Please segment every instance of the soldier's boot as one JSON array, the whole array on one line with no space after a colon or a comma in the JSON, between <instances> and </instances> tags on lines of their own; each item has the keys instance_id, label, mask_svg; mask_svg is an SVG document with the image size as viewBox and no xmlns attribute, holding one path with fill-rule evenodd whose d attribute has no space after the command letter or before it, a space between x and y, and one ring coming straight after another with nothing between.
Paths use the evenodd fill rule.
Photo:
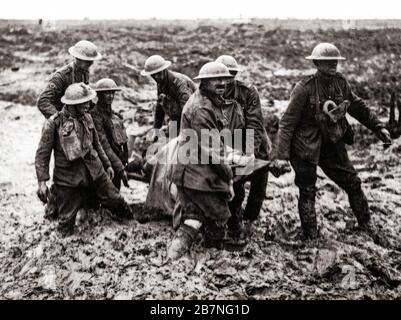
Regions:
<instances>
[{"instance_id":1,"label":"soldier's boot","mask_svg":"<svg viewBox=\"0 0 401 320\"><path fill-rule=\"evenodd\" d=\"M315 204L315 193L300 191L300 195L298 203L298 208L304 237L308 240L312 240L317 239L319 235L318 231Z\"/></svg>"},{"instance_id":2,"label":"soldier's boot","mask_svg":"<svg viewBox=\"0 0 401 320\"><path fill-rule=\"evenodd\" d=\"M246 246L247 242L245 230L242 218L243 211L241 207L230 217L227 223L227 229L226 236L224 240L224 248L228 250L242 250Z\"/></svg>"},{"instance_id":3,"label":"soldier's boot","mask_svg":"<svg viewBox=\"0 0 401 320\"><path fill-rule=\"evenodd\" d=\"M172 241L167 250L167 258L173 260L177 260L188 252L189 252L192 245L194 241L199 233L199 229L196 228L184 222L178 229Z\"/></svg>"},{"instance_id":4,"label":"soldier's boot","mask_svg":"<svg viewBox=\"0 0 401 320\"><path fill-rule=\"evenodd\" d=\"M56 229L58 233L61 237L66 237L70 236L74 234L75 230L74 225L75 227L75 216L60 220Z\"/></svg>"},{"instance_id":5,"label":"soldier's boot","mask_svg":"<svg viewBox=\"0 0 401 320\"><path fill-rule=\"evenodd\" d=\"M361 188L357 188L357 189L349 191L348 193L348 197L351 208L358 222L358 224L362 229L370 225L370 212L367 199Z\"/></svg>"},{"instance_id":6,"label":"soldier's boot","mask_svg":"<svg viewBox=\"0 0 401 320\"><path fill-rule=\"evenodd\" d=\"M50 188L49 197L48 196L48 201L45 208L45 218L51 220L57 219L59 215L57 206L56 197L56 191L54 187L54 185L53 184Z\"/></svg>"},{"instance_id":7,"label":"soldier's boot","mask_svg":"<svg viewBox=\"0 0 401 320\"><path fill-rule=\"evenodd\" d=\"M350 191L348 194L349 202L353 212L356 217L359 226L361 230L367 233L372 239L375 243L384 247L390 247L391 245L388 240L380 230L373 224L371 220L371 216L367 199L361 188Z\"/></svg>"},{"instance_id":8,"label":"soldier's boot","mask_svg":"<svg viewBox=\"0 0 401 320\"><path fill-rule=\"evenodd\" d=\"M223 249L224 245L224 240L226 236L227 230L226 220L215 220L207 219L204 226L204 247L206 248L210 248Z\"/></svg>"},{"instance_id":9,"label":"soldier's boot","mask_svg":"<svg viewBox=\"0 0 401 320\"><path fill-rule=\"evenodd\" d=\"M243 233L242 212L243 214L242 208L240 208L236 210L236 211L229 219L227 223L228 230L227 231L227 235L232 238L235 239L240 239L243 234Z\"/></svg>"}]
</instances>

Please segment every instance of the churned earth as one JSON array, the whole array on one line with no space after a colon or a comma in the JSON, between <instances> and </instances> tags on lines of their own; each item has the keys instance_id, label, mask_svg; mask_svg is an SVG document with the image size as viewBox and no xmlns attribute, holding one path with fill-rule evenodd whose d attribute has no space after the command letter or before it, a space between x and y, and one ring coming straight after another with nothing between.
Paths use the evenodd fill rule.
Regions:
<instances>
[{"instance_id":1,"label":"churned earth","mask_svg":"<svg viewBox=\"0 0 401 320\"><path fill-rule=\"evenodd\" d=\"M387 49L399 61L401 44L395 30L307 31L271 29L265 26L219 26L207 28L194 25L140 26L119 25L99 26L68 26L47 30L31 25L13 24L1 22L0 124L0 299L350 299L392 299L401 297L401 217L400 162L401 142L397 139L387 151L371 133L354 123L358 143L349 148L351 157L360 175L372 212L372 219L390 244L384 246L357 229L346 195L319 170L317 209L322 238L317 241L304 243L299 240L300 224L296 208L298 193L293 183L293 172L279 178L270 177L260 220L254 224L249 242L242 251L210 250L197 245L189 255L176 262L166 261L166 249L173 235L170 218L158 215L154 221L143 223L136 221L116 222L104 211L90 214L73 237L60 238L55 230L56 222L44 219L44 209L36 194L34 159L44 118L33 104L51 71L69 61L66 49L82 38L92 39L105 54L105 58L93 67L93 81L106 76L114 77L126 89L116 97L115 107L124 115L130 138L130 150L141 150L142 136L151 123L151 114L156 96L154 83L138 74L147 56L159 52L174 61L177 69L194 77L201 64L225 53L235 54L245 70L241 77L258 85L262 99L268 128L273 141L276 121L285 108L291 87L301 75L311 73L311 66L302 59L318 41L338 39L346 56L356 56L341 67L351 78L352 84L386 122L388 115L389 88L398 85L396 76L382 58ZM122 192L129 202L141 204L145 199L148 186L144 183L131 180L129 189L123 187ZM244 34L249 36L241 48L234 47L233 41ZM378 45L367 48L365 42L366 37L373 37ZM216 41L224 33L224 41ZM139 204L136 215L141 215ZM365 57L366 65L359 59Z\"/></svg>"}]
</instances>

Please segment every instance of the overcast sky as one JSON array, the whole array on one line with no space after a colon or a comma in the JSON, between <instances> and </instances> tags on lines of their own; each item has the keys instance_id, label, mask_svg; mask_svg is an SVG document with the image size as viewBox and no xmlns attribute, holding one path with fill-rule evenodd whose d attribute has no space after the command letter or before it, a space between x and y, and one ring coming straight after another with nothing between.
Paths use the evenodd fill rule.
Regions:
<instances>
[{"instance_id":1,"label":"overcast sky","mask_svg":"<svg viewBox=\"0 0 401 320\"><path fill-rule=\"evenodd\" d=\"M3 0L0 12L0 19L81 19L85 18L94 19L144 19L149 18L172 19L221 18L250 18L254 17L267 18L303 18L366 19L401 19L401 1L391 0L369 0L365 1L345 0L276 0L272 1L252 0L189 0L185 1L173 0L67 0L60 1L40 0L13 0L7 1Z\"/></svg>"}]
</instances>

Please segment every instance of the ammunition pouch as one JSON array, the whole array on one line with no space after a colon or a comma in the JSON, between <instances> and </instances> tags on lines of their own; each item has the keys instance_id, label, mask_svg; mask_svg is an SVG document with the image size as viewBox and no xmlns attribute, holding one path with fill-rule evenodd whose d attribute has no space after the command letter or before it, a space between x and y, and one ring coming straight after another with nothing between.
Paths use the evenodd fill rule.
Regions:
<instances>
[{"instance_id":1,"label":"ammunition pouch","mask_svg":"<svg viewBox=\"0 0 401 320\"><path fill-rule=\"evenodd\" d=\"M63 150L64 154L68 161L73 161L79 158L83 158L83 150L81 142L77 134L74 121L72 120L68 120L64 122L60 128L59 136L60 138L60 143Z\"/></svg>"}]
</instances>

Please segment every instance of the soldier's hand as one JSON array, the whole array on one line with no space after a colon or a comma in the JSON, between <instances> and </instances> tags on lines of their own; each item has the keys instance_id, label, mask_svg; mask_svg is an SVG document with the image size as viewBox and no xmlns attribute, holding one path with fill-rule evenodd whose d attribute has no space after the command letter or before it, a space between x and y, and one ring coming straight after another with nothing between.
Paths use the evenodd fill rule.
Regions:
<instances>
[{"instance_id":1,"label":"soldier's hand","mask_svg":"<svg viewBox=\"0 0 401 320\"><path fill-rule=\"evenodd\" d=\"M377 137L382 141L385 149L389 147L392 143L391 135L390 134L388 130L384 128L383 128L376 132Z\"/></svg>"},{"instance_id":2,"label":"soldier's hand","mask_svg":"<svg viewBox=\"0 0 401 320\"><path fill-rule=\"evenodd\" d=\"M230 180L229 185L229 196L228 200L229 202L232 201L235 195L235 194L233 186L233 180Z\"/></svg>"},{"instance_id":3,"label":"soldier's hand","mask_svg":"<svg viewBox=\"0 0 401 320\"><path fill-rule=\"evenodd\" d=\"M277 159L273 161L272 161L269 167L269 171L277 178L282 175L286 173L291 172L291 168L290 164L288 160L281 160Z\"/></svg>"},{"instance_id":4,"label":"soldier's hand","mask_svg":"<svg viewBox=\"0 0 401 320\"><path fill-rule=\"evenodd\" d=\"M114 171L110 166L106 171L111 181L112 180L114 179Z\"/></svg>"},{"instance_id":5,"label":"soldier's hand","mask_svg":"<svg viewBox=\"0 0 401 320\"><path fill-rule=\"evenodd\" d=\"M47 186L45 181L40 181L38 186L37 195L39 198L43 203L47 203L49 195L49 190Z\"/></svg>"},{"instance_id":6,"label":"soldier's hand","mask_svg":"<svg viewBox=\"0 0 401 320\"><path fill-rule=\"evenodd\" d=\"M121 173L121 178L125 187L129 188L131 186L129 186L127 173L124 169Z\"/></svg>"}]
</instances>

